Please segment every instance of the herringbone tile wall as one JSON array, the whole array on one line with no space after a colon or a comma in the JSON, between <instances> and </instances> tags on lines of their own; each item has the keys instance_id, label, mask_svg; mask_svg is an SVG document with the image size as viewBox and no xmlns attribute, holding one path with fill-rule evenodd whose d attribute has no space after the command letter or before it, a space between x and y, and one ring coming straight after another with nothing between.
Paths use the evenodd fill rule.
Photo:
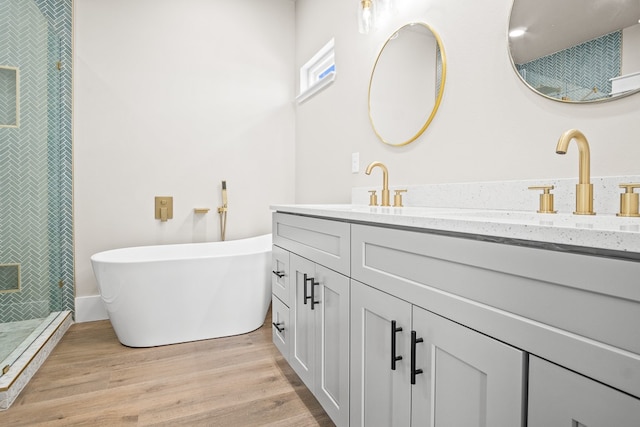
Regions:
<instances>
[{"instance_id":1,"label":"herringbone tile wall","mask_svg":"<svg viewBox=\"0 0 640 427\"><path fill-rule=\"evenodd\" d=\"M621 62L622 32L618 31L530 62L525 64L516 65L519 72L533 88L541 88L542 92L555 98L567 97L571 100L592 100L608 96L611 91L611 77L620 75ZM596 92L592 92L594 88L598 88Z\"/></svg>"},{"instance_id":2,"label":"herringbone tile wall","mask_svg":"<svg viewBox=\"0 0 640 427\"><path fill-rule=\"evenodd\" d=\"M0 0L0 64L20 67L20 128L0 128L0 263L20 263L22 292L0 294L0 322L16 321L46 316L50 310L68 310L73 308L73 268L71 219L71 0L34 2L25 0ZM57 63L62 58L63 69L58 72ZM66 284L62 289L57 285L61 279Z\"/></svg>"}]
</instances>

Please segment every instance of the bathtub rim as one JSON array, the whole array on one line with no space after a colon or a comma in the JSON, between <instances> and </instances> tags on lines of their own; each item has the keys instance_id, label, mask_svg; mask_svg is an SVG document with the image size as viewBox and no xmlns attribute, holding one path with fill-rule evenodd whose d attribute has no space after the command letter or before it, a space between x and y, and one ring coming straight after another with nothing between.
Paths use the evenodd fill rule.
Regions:
<instances>
[{"instance_id":1,"label":"bathtub rim","mask_svg":"<svg viewBox=\"0 0 640 427\"><path fill-rule=\"evenodd\" d=\"M130 246L104 250L91 255L90 259L92 266L95 264L130 264L156 262L164 262L228 257L235 256L252 255L271 251L272 243L272 232L255 236L231 240L208 242L196 242ZM181 254L180 249L187 247L198 247L199 249L212 248L220 248L226 246L238 246L243 249L233 252L225 251L213 252L204 252L197 254ZM144 257L146 251L151 250L163 252L162 256L148 256ZM249 244L255 242L260 242L263 240L268 240L268 245L266 242L262 245L254 244ZM137 256L130 258L122 257L124 254ZM138 254L144 255L138 258Z\"/></svg>"}]
</instances>

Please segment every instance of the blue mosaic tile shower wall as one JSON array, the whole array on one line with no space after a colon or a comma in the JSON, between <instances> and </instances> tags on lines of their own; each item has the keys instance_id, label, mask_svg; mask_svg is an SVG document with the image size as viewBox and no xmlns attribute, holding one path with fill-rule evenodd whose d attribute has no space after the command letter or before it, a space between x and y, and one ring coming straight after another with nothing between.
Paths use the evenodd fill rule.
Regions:
<instances>
[{"instance_id":1,"label":"blue mosaic tile shower wall","mask_svg":"<svg viewBox=\"0 0 640 427\"><path fill-rule=\"evenodd\" d=\"M572 101L591 100L608 97L611 90L610 77L620 76L621 62L622 32L618 31L530 62L516 65L517 70L527 83L540 92L555 98L565 97Z\"/></svg>"},{"instance_id":2,"label":"blue mosaic tile shower wall","mask_svg":"<svg viewBox=\"0 0 640 427\"><path fill-rule=\"evenodd\" d=\"M20 67L20 128L0 128L0 241L0 263L20 263L21 292L0 293L0 322L5 322L44 317L51 311L72 310L74 304L71 199L72 184L71 170L71 1L52 1L0 0L0 64ZM57 69L58 60L62 62L62 70ZM64 286L57 286L61 280Z\"/></svg>"}]
</instances>

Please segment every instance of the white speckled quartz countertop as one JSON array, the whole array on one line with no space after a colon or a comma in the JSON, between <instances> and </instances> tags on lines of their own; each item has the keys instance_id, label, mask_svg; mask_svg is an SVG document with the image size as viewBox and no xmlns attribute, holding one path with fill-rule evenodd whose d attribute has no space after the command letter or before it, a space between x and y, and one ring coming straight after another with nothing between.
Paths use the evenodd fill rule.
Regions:
<instances>
[{"instance_id":1,"label":"white speckled quartz countertop","mask_svg":"<svg viewBox=\"0 0 640 427\"><path fill-rule=\"evenodd\" d=\"M499 242L598 255L618 257L640 261L640 217L618 217L614 214L576 215L569 213L547 214L525 211L432 207L370 207L365 205L345 204L343 205L272 205L271 209L279 212L311 216L360 223L369 223L397 227L404 227Z\"/></svg>"}]
</instances>

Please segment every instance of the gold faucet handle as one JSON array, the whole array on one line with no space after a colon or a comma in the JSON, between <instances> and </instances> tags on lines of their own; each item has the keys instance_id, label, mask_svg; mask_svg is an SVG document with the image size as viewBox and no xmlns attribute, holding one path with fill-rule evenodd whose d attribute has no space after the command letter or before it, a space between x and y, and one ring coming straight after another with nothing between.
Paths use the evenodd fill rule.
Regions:
<instances>
[{"instance_id":1,"label":"gold faucet handle","mask_svg":"<svg viewBox=\"0 0 640 427\"><path fill-rule=\"evenodd\" d=\"M620 194L620 211L616 216L636 217L640 217L639 208L640 203L639 200L639 196L636 192L635 194L633 189L640 188L640 183L623 183L618 186L625 189L625 192Z\"/></svg>"},{"instance_id":2,"label":"gold faucet handle","mask_svg":"<svg viewBox=\"0 0 640 427\"><path fill-rule=\"evenodd\" d=\"M369 206L378 206L376 190L371 190L369 191L370 195L370 199Z\"/></svg>"},{"instance_id":3,"label":"gold faucet handle","mask_svg":"<svg viewBox=\"0 0 640 427\"><path fill-rule=\"evenodd\" d=\"M554 195L550 191L556 188L552 185L548 186L531 186L527 188L530 190L539 190L543 192L540 194L539 203L539 208L538 213L558 213L554 208Z\"/></svg>"},{"instance_id":4,"label":"gold faucet handle","mask_svg":"<svg viewBox=\"0 0 640 427\"><path fill-rule=\"evenodd\" d=\"M394 202L393 207L403 207L402 200L402 193L407 192L407 190L405 189L402 189L398 190L394 190L395 193L394 198Z\"/></svg>"},{"instance_id":5,"label":"gold faucet handle","mask_svg":"<svg viewBox=\"0 0 640 427\"><path fill-rule=\"evenodd\" d=\"M633 190L637 188L640 188L640 183L622 183L618 185L620 188L624 188L626 189L626 193L633 193Z\"/></svg>"}]
</instances>

